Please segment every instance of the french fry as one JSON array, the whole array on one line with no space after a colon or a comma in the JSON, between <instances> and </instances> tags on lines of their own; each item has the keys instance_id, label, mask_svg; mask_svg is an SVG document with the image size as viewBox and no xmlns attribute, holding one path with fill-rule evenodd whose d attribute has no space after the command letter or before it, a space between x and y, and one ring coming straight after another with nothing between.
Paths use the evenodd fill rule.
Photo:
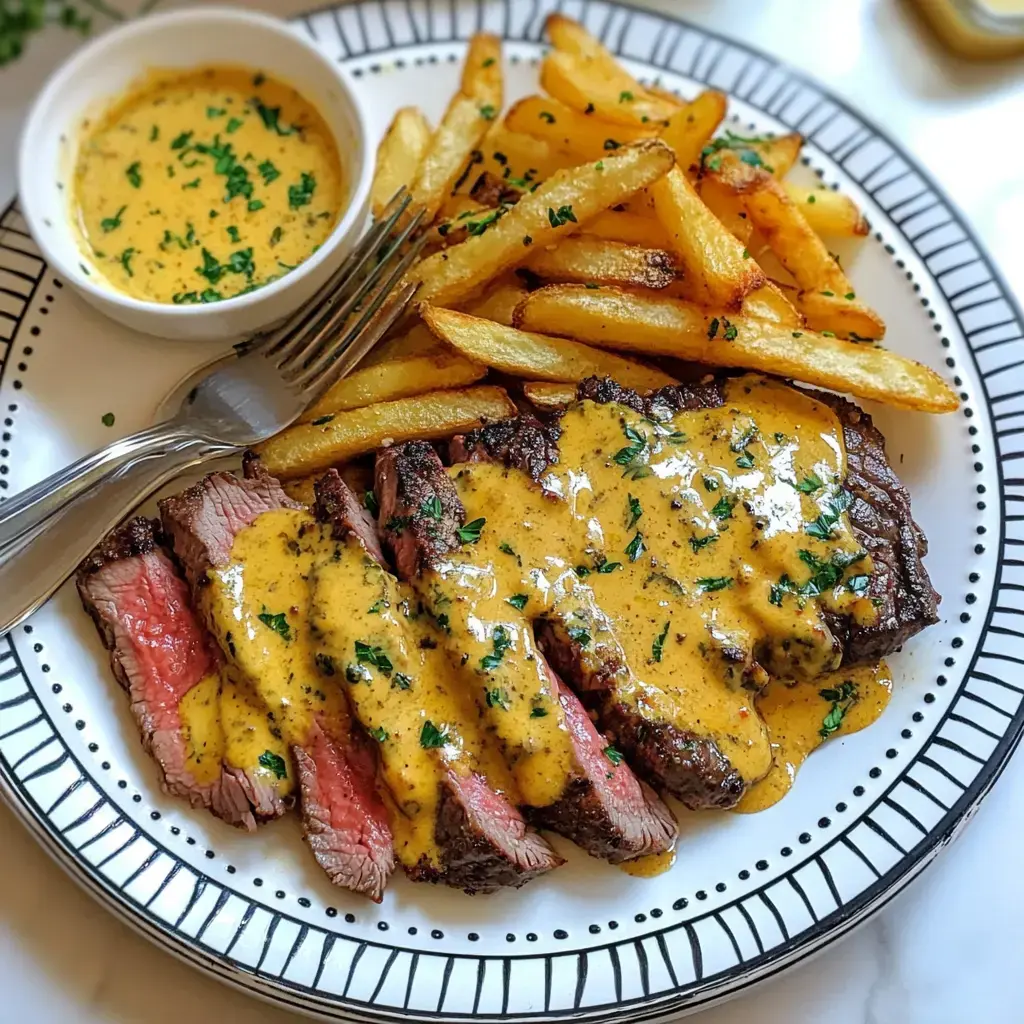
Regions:
<instances>
[{"instance_id":1,"label":"french fry","mask_svg":"<svg viewBox=\"0 0 1024 1024\"><path fill-rule=\"evenodd\" d=\"M659 221L670 235L671 246L679 258L685 276L702 294L704 305L729 310L739 308L745 296L765 283L765 274L743 246L707 208L681 170L677 166L651 186Z\"/></svg>"},{"instance_id":2,"label":"french fry","mask_svg":"<svg viewBox=\"0 0 1024 1024\"><path fill-rule=\"evenodd\" d=\"M541 65L540 80L543 89L573 109L585 114L590 110L606 121L637 128L662 126L676 110L676 106L643 90L630 75L616 63L612 69L601 59L555 50L547 55Z\"/></svg>"},{"instance_id":3,"label":"french fry","mask_svg":"<svg viewBox=\"0 0 1024 1024\"><path fill-rule=\"evenodd\" d=\"M763 166L777 179L781 180L788 173L798 160L803 143L803 137L797 133L791 133L786 135L761 140L752 146L761 159Z\"/></svg>"},{"instance_id":4,"label":"french fry","mask_svg":"<svg viewBox=\"0 0 1024 1024\"><path fill-rule=\"evenodd\" d=\"M574 165L579 162L569 154L542 140L521 132L510 130L505 121L494 123L480 144L481 162L477 167L480 173L486 171L505 180L532 184L545 179L558 170Z\"/></svg>"},{"instance_id":5,"label":"french fry","mask_svg":"<svg viewBox=\"0 0 1024 1024\"><path fill-rule=\"evenodd\" d=\"M677 163L686 173L699 169L701 153L725 116L727 107L726 95L714 90L706 90L672 114L660 137L675 150Z\"/></svg>"},{"instance_id":6,"label":"french fry","mask_svg":"<svg viewBox=\"0 0 1024 1024\"><path fill-rule=\"evenodd\" d=\"M536 407L546 411L555 411L563 409L575 400L577 388L574 384L550 382L529 382L523 384L523 394Z\"/></svg>"},{"instance_id":7,"label":"french fry","mask_svg":"<svg viewBox=\"0 0 1024 1024\"><path fill-rule=\"evenodd\" d=\"M500 279L489 285L483 298L468 305L465 311L472 315L511 327L515 309L526 295L527 291L520 280L513 277L511 280Z\"/></svg>"},{"instance_id":8,"label":"french fry","mask_svg":"<svg viewBox=\"0 0 1024 1024\"><path fill-rule=\"evenodd\" d=\"M314 422L330 414L443 389L452 389L475 383L485 375L487 368L448 352L441 351L391 360L367 367L361 367L339 381L331 388L301 417L300 422Z\"/></svg>"},{"instance_id":9,"label":"french fry","mask_svg":"<svg viewBox=\"0 0 1024 1024\"><path fill-rule=\"evenodd\" d=\"M516 312L515 323L521 329L567 336L604 347L674 357L715 366L738 367L769 373L906 409L930 412L952 412L959 407L957 396L932 369L876 346L856 344L766 321L740 316L715 315L692 304L659 296L645 296L616 289L589 290L576 285L548 286L529 294Z\"/></svg>"},{"instance_id":10,"label":"french fry","mask_svg":"<svg viewBox=\"0 0 1024 1024\"><path fill-rule=\"evenodd\" d=\"M673 255L665 250L641 248L580 235L564 239L556 247L535 252L525 266L544 281L566 283L602 284L659 289L667 287L676 280L676 268Z\"/></svg>"},{"instance_id":11,"label":"french fry","mask_svg":"<svg viewBox=\"0 0 1024 1024\"><path fill-rule=\"evenodd\" d=\"M460 244L422 260L412 271L410 277L421 284L419 298L437 305L454 306L471 297L475 291L502 271L516 267L530 258L535 246L545 246L575 231L590 218L657 180L673 163L673 152L659 140L646 140L617 151L598 162L558 172L542 184L537 191L528 193L504 216L497 220L481 234L470 237Z\"/></svg>"},{"instance_id":12,"label":"french fry","mask_svg":"<svg viewBox=\"0 0 1024 1024\"><path fill-rule=\"evenodd\" d=\"M800 209L808 223L817 234L841 237L867 236L869 230L868 225L853 200L843 194L823 186L812 188L797 186L787 182L784 187L791 201Z\"/></svg>"},{"instance_id":13,"label":"french fry","mask_svg":"<svg viewBox=\"0 0 1024 1024\"><path fill-rule=\"evenodd\" d=\"M756 228L763 234L772 250L800 288L798 303L810 328L860 340L884 337L885 323L876 312L857 300L852 285L839 265L780 182L760 168L743 163L730 153L724 153L719 173L722 181L731 186L742 202Z\"/></svg>"},{"instance_id":14,"label":"french fry","mask_svg":"<svg viewBox=\"0 0 1024 1024\"><path fill-rule=\"evenodd\" d=\"M621 92L628 91L636 97L641 97L660 102L669 111L681 103L675 96L660 89L644 87L632 76L625 69L607 48L581 24L559 13L553 13L546 19L545 28L555 49L587 62Z\"/></svg>"},{"instance_id":15,"label":"french fry","mask_svg":"<svg viewBox=\"0 0 1024 1024\"><path fill-rule=\"evenodd\" d=\"M625 211L608 210L587 221L583 234L631 245L654 249L669 249L669 237L659 223L652 218Z\"/></svg>"},{"instance_id":16,"label":"french fry","mask_svg":"<svg viewBox=\"0 0 1024 1024\"><path fill-rule=\"evenodd\" d=\"M474 429L484 423L515 415L515 407L503 389L489 385L461 390L440 391L337 413L329 422L321 425L303 424L292 427L261 444L257 451L269 473L283 480L309 475L380 447L404 441L441 439L460 431Z\"/></svg>"},{"instance_id":17,"label":"french fry","mask_svg":"<svg viewBox=\"0 0 1024 1024\"><path fill-rule=\"evenodd\" d=\"M507 112L505 124L512 131L527 134L559 149L577 155L577 162L601 158L605 153L615 150L625 143L634 142L654 134L651 130L609 123L593 115L583 114L550 97L530 96L519 101Z\"/></svg>"},{"instance_id":18,"label":"french fry","mask_svg":"<svg viewBox=\"0 0 1024 1024\"><path fill-rule=\"evenodd\" d=\"M316 499L314 488L316 478L315 474L281 482L282 487L287 495L294 500L309 507L315 503Z\"/></svg>"},{"instance_id":19,"label":"french fry","mask_svg":"<svg viewBox=\"0 0 1024 1024\"><path fill-rule=\"evenodd\" d=\"M653 390L678 381L654 368L572 341L524 332L465 314L421 304L419 311L425 323L435 334L472 360L516 376L556 382L575 382L592 375L612 377L622 385L644 391Z\"/></svg>"},{"instance_id":20,"label":"french fry","mask_svg":"<svg viewBox=\"0 0 1024 1024\"><path fill-rule=\"evenodd\" d=\"M452 99L424 154L411 188L412 197L426 208L426 220L433 219L492 123L500 113L503 103L500 42L496 36L480 33L472 38L463 71L462 88Z\"/></svg>"},{"instance_id":21,"label":"french fry","mask_svg":"<svg viewBox=\"0 0 1024 1024\"><path fill-rule=\"evenodd\" d=\"M698 186L700 198L716 217L749 251L749 247L754 228L740 201L733 191L715 176L703 176L698 182Z\"/></svg>"},{"instance_id":22,"label":"french fry","mask_svg":"<svg viewBox=\"0 0 1024 1024\"><path fill-rule=\"evenodd\" d=\"M409 188L417 174L419 165L431 140L432 130L424 114L417 107L404 107L397 112L377 150L375 170L371 191L371 208L374 216L379 217L385 206L402 186Z\"/></svg>"},{"instance_id":23,"label":"french fry","mask_svg":"<svg viewBox=\"0 0 1024 1024\"><path fill-rule=\"evenodd\" d=\"M421 324L415 324L405 332L381 342L370 351L359 364L360 369L380 364L389 360L405 358L444 351L444 349L430 331Z\"/></svg>"},{"instance_id":24,"label":"french fry","mask_svg":"<svg viewBox=\"0 0 1024 1024\"><path fill-rule=\"evenodd\" d=\"M804 326L804 317L792 304L781 289L770 280L765 285L745 297L742 308L743 315L759 319L768 320L793 328L800 328Z\"/></svg>"}]
</instances>

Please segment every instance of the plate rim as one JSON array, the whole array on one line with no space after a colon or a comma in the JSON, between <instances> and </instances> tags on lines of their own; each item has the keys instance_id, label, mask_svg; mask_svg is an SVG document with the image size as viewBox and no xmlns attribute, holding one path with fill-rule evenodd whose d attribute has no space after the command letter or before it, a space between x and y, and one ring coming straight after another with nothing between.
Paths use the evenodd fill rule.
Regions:
<instances>
[{"instance_id":1,"label":"plate rim","mask_svg":"<svg viewBox=\"0 0 1024 1024\"><path fill-rule=\"evenodd\" d=\"M806 930L727 971L664 994L574 1010L502 1014L459 1014L395 1009L325 997L314 989L254 972L219 955L205 953L193 938L139 912L126 895L85 860L67 851L5 759L0 764L0 793L66 873L135 929L170 952L245 991L297 1011L326 1013L338 1019L367 1021L453 1018L514 1021L581 1019L590 1021L663 1019L739 993L826 948L883 907L923 871L965 827L1005 767L1024 734L1024 702L974 779L929 832L871 885ZM764 78L778 70L784 77L783 93L791 82L815 92L867 132L867 141L878 139L917 176L948 210L984 269L1018 323L1022 318L1020 307L999 270L961 212L926 170L867 116L809 76L753 46L677 16L643 8L622 0L577 0L583 13L592 7L607 9L606 30L618 10L628 12L613 51L619 54L631 19L637 15L691 32L765 63ZM988 635L1002 578L1006 543L1005 480L990 391L970 340L965 345L979 379L994 450L1000 502L998 551L988 606L978 640L950 703L961 693ZM485 8L504 6L506 41L539 44L543 16L566 5L534 0L521 37L509 37L511 0L470 0L480 24ZM463 42L453 13L453 35L447 39L434 36L349 55L350 61L422 46ZM292 18L316 38L309 19L342 9L338 4L327 4ZM32 689L12 636L5 637L28 689ZM897 786L914 762L911 757L877 802ZM795 873L814 857L794 863L766 886ZM290 917L239 892L241 897L279 917ZM616 944L604 942L560 955L576 955ZM903 242L925 262L915 243L894 225ZM383 3L379 0L361 0L344 6L358 9ZM945 709L928 736L936 736L952 708ZM685 73L706 84L715 70L714 61L701 76ZM510 955L508 959L557 957L559 953ZM90 774L72 752L65 750L87 780ZM955 309L950 309L966 339L968 335ZM57 738L61 736L44 709L40 708ZM646 933L647 937L663 934L671 925ZM944 296L935 272L927 275ZM762 110L750 97L751 89L742 101ZM404 949L395 943L376 943L389 949ZM764 108L763 113L781 120L780 114ZM536 22L539 34L531 36L528 28ZM14 207L15 199L0 218L1 223ZM834 160L842 168L846 153ZM38 276L40 282L47 269L45 262ZM421 0L428 10L435 0ZM0 381L7 362L0 366Z\"/></svg>"}]
</instances>

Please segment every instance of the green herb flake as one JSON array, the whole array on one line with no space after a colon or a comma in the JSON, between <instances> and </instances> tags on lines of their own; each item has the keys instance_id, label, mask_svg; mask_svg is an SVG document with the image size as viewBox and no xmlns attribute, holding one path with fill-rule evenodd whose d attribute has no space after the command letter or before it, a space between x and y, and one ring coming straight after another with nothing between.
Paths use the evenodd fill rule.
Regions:
<instances>
[{"instance_id":1,"label":"green herb flake","mask_svg":"<svg viewBox=\"0 0 1024 1024\"><path fill-rule=\"evenodd\" d=\"M633 92L626 90L620 91L619 100L620 103L627 102L632 102L635 98Z\"/></svg>"},{"instance_id":2,"label":"green herb flake","mask_svg":"<svg viewBox=\"0 0 1024 1024\"><path fill-rule=\"evenodd\" d=\"M754 468L755 464L754 458L749 451L744 451L735 461L736 467L743 469L749 469Z\"/></svg>"},{"instance_id":3,"label":"green herb flake","mask_svg":"<svg viewBox=\"0 0 1024 1024\"><path fill-rule=\"evenodd\" d=\"M535 706L531 709L530 716L532 718L540 718L548 716L548 710L542 706Z\"/></svg>"},{"instance_id":4,"label":"green herb flake","mask_svg":"<svg viewBox=\"0 0 1024 1024\"><path fill-rule=\"evenodd\" d=\"M632 529L638 521L643 516L643 510L640 501L631 494L627 494L629 518L628 518L627 529Z\"/></svg>"},{"instance_id":5,"label":"green herb flake","mask_svg":"<svg viewBox=\"0 0 1024 1024\"><path fill-rule=\"evenodd\" d=\"M266 750L259 756L258 761L259 765L272 773L279 780L287 778L287 767L283 758L272 751Z\"/></svg>"},{"instance_id":6,"label":"green herb flake","mask_svg":"<svg viewBox=\"0 0 1024 1024\"><path fill-rule=\"evenodd\" d=\"M227 227L226 231L231 242L236 244L240 242L240 237L238 228L232 225Z\"/></svg>"},{"instance_id":7,"label":"green herb flake","mask_svg":"<svg viewBox=\"0 0 1024 1024\"><path fill-rule=\"evenodd\" d=\"M232 117L227 122L225 126L225 132L228 134L232 134L240 128L244 123L242 119L236 117Z\"/></svg>"},{"instance_id":8,"label":"green herb flake","mask_svg":"<svg viewBox=\"0 0 1024 1024\"><path fill-rule=\"evenodd\" d=\"M590 633L585 627L568 627L567 633L570 639L575 643L579 644L583 649L590 645L592 638Z\"/></svg>"},{"instance_id":9,"label":"green herb flake","mask_svg":"<svg viewBox=\"0 0 1024 1024\"><path fill-rule=\"evenodd\" d=\"M285 613L270 613L264 605L261 612L258 616L259 621L278 634L286 641L290 641L292 637L291 629L286 617Z\"/></svg>"},{"instance_id":10,"label":"green herb flake","mask_svg":"<svg viewBox=\"0 0 1024 1024\"><path fill-rule=\"evenodd\" d=\"M134 248L130 247L122 251L118 260L129 278L134 276L131 266L131 261L136 251Z\"/></svg>"},{"instance_id":11,"label":"green herb flake","mask_svg":"<svg viewBox=\"0 0 1024 1024\"><path fill-rule=\"evenodd\" d=\"M263 209L265 204L260 200L250 200L247 205L248 212L256 212L261 209Z\"/></svg>"},{"instance_id":12,"label":"green herb flake","mask_svg":"<svg viewBox=\"0 0 1024 1024\"><path fill-rule=\"evenodd\" d=\"M670 621L666 621L661 631L652 643L652 657L655 662L659 663L662 661L664 645L670 626Z\"/></svg>"},{"instance_id":13,"label":"green herb flake","mask_svg":"<svg viewBox=\"0 0 1024 1024\"><path fill-rule=\"evenodd\" d=\"M388 656L380 646L372 646L361 641L354 641L354 647L357 661L369 664L373 666L386 676L390 676L393 670L393 666Z\"/></svg>"},{"instance_id":14,"label":"green herb flake","mask_svg":"<svg viewBox=\"0 0 1024 1024\"><path fill-rule=\"evenodd\" d=\"M810 495L823 488L824 485L820 478L814 473L810 473L804 477L801 481L794 483L793 486L799 491L804 494Z\"/></svg>"},{"instance_id":15,"label":"green herb flake","mask_svg":"<svg viewBox=\"0 0 1024 1024\"><path fill-rule=\"evenodd\" d=\"M528 594L515 594L507 599L507 603L518 610L522 611L525 607L529 599Z\"/></svg>"},{"instance_id":16,"label":"green herb flake","mask_svg":"<svg viewBox=\"0 0 1024 1024\"><path fill-rule=\"evenodd\" d=\"M429 719L423 723L420 735L420 746L426 749L435 749L443 747L448 741L448 735L446 731L439 730Z\"/></svg>"},{"instance_id":17,"label":"green herb flake","mask_svg":"<svg viewBox=\"0 0 1024 1024\"><path fill-rule=\"evenodd\" d=\"M719 539L717 534L710 534L703 537L689 537L689 543L694 553L699 553L702 549L715 542Z\"/></svg>"},{"instance_id":18,"label":"green herb flake","mask_svg":"<svg viewBox=\"0 0 1024 1024\"><path fill-rule=\"evenodd\" d=\"M289 208L298 209L311 203L316 184L314 175L307 172L302 172L299 183L288 187Z\"/></svg>"},{"instance_id":19,"label":"green herb flake","mask_svg":"<svg viewBox=\"0 0 1024 1024\"><path fill-rule=\"evenodd\" d=\"M258 99L254 98L250 102L260 117L265 127L280 136L287 136L297 133L298 129L294 126L285 126L280 123L280 107L271 108L266 106Z\"/></svg>"},{"instance_id":20,"label":"green herb flake","mask_svg":"<svg viewBox=\"0 0 1024 1024\"><path fill-rule=\"evenodd\" d=\"M492 121L496 118L497 111L495 106L491 104L486 104L479 109L480 114L483 119L487 121Z\"/></svg>"},{"instance_id":21,"label":"green herb flake","mask_svg":"<svg viewBox=\"0 0 1024 1024\"><path fill-rule=\"evenodd\" d=\"M458 528L456 532L460 542L464 544L471 543L477 543L480 538L482 529L486 523L486 519L481 517Z\"/></svg>"},{"instance_id":22,"label":"green herb flake","mask_svg":"<svg viewBox=\"0 0 1024 1024\"><path fill-rule=\"evenodd\" d=\"M830 500L825 503L825 508L814 521L805 525L805 533L819 540L828 540L832 538L834 529L840 521L843 513L848 509L852 501L852 497L850 493L842 488L838 488Z\"/></svg>"},{"instance_id":23,"label":"green herb flake","mask_svg":"<svg viewBox=\"0 0 1024 1024\"><path fill-rule=\"evenodd\" d=\"M191 181L186 183L182 185L182 190L191 189L197 189L201 182L201 178L197 177Z\"/></svg>"},{"instance_id":24,"label":"green herb flake","mask_svg":"<svg viewBox=\"0 0 1024 1024\"><path fill-rule=\"evenodd\" d=\"M403 673L399 672L394 674L391 683L391 688L395 689L404 690L410 689L412 682L411 678Z\"/></svg>"},{"instance_id":25,"label":"green herb flake","mask_svg":"<svg viewBox=\"0 0 1024 1024\"><path fill-rule=\"evenodd\" d=\"M622 567L622 562L616 562L604 561L597 569L598 574L609 574Z\"/></svg>"},{"instance_id":26,"label":"green herb flake","mask_svg":"<svg viewBox=\"0 0 1024 1024\"><path fill-rule=\"evenodd\" d=\"M709 340L713 340L716 337L720 324L719 318L715 317L710 320L707 330L707 336Z\"/></svg>"},{"instance_id":27,"label":"green herb flake","mask_svg":"<svg viewBox=\"0 0 1024 1024\"><path fill-rule=\"evenodd\" d=\"M113 412L104 413L101 418L103 425L109 428L113 426L115 422L115 416Z\"/></svg>"},{"instance_id":28,"label":"green herb flake","mask_svg":"<svg viewBox=\"0 0 1024 1024\"><path fill-rule=\"evenodd\" d=\"M630 562L636 562L644 553L646 549L643 539L643 534L637 530L634 536L625 549Z\"/></svg>"},{"instance_id":29,"label":"green herb flake","mask_svg":"<svg viewBox=\"0 0 1024 1024\"><path fill-rule=\"evenodd\" d=\"M150 142L156 141L159 137L159 128L157 125L153 125L150 130L149 139Z\"/></svg>"},{"instance_id":30,"label":"green herb flake","mask_svg":"<svg viewBox=\"0 0 1024 1024\"><path fill-rule=\"evenodd\" d=\"M722 338L727 341L734 341L738 335L738 328L726 318L723 318L723 324L724 328Z\"/></svg>"},{"instance_id":31,"label":"green herb flake","mask_svg":"<svg viewBox=\"0 0 1024 1024\"><path fill-rule=\"evenodd\" d=\"M311 421L311 426L319 426L330 422L335 418L334 414L326 414Z\"/></svg>"},{"instance_id":32,"label":"green herb flake","mask_svg":"<svg viewBox=\"0 0 1024 1024\"><path fill-rule=\"evenodd\" d=\"M722 496L712 508L711 513L716 519L723 520L731 518L736 499L726 496Z\"/></svg>"},{"instance_id":33,"label":"green herb flake","mask_svg":"<svg viewBox=\"0 0 1024 1024\"><path fill-rule=\"evenodd\" d=\"M624 759L624 755L613 746L610 745L603 749L603 753L614 766L620 765Z\"/></svg>"},{"instance_id":34,"label":"green herb flake","mask_svg":"<svg viewBox=\"0 0 1024 1024\"><path fill-rule=\"evenodd\" d=\"M849 680L844 680L839 687L821 689L818 694L824 699L831 702L831 707L823 720L819 733L822 739L827 739L839 729L846 714L857 700L857 692L855 684Z\"/></svg>"},{"instance_id":35,"label":"green herb flake","mask_svg":"<svg viewBox=\"0 0 1024 1024\"><path fill-rule=\"evenodd\" d=\"M492 653L483 657L480 662L481 668L488 672L492 671L500 665L504 655L513 643L508 631L500 625L495 628L492 638Z\"/></svg>"},{"instance_id":36,"label":"green herb flake","mask_svg":"<svg viewBox=\"0 0 1024 1024\"><path fill-rule=\"evenodd\" d=\"M538 115L539 118L547 123L551 124L555 123L556 119L554 115L547 111L541 111Z\"/></svg>"},{"instance_id":37,"label":"green herb flake","mask_svg":"<svg viewBox=\"0 0 1024 1024\"><path fill-rule=\"evenodd\" d=\"M733 585L734 581L733 577L703 577L696 580L696 584L701 591L705 593L718 591L729 588Z\"/></svg>"},{"instance_id":38,"label":"green herb flake","mask_svg":"<svg viewBox=\"0 0 1024 1024\"><path fill-rule=\"evenodd\" d=\"M548 216L550 224L553 228L557 228L569 222L578 223L571 205L563 205L556 211L550 207L548 210Z\"/></svg>"},{"instance_id":39,"label":"green herb flake","mask_svg":"<svg viewBox=\"0 0 1024 1024\"><path fill-rule=\"evenodd\" d=\"M115 230L121 226L121 217L127 207L123 205L114 216L102 219L100 225L103 232L108 233Z\"/></svg>"},{"instance_id":40,"label":"green herb flake","mask_svg":"<svg viewBox=\"0 0 1024 1024\"><path fill-rule=\"evenodd\" d=\"M141 187L142 181L140 170L140 162L137 161L130 164L125 173L130 183L136 189Z\"/></svg>"},{"instance_id":41,"label":"green herb flake","mask_svg":"<svg viewBox=\"0 0 1024 1024\"><path fill-rule=\"evenodd\" d=\"M485 698L487 706L491 708L498 707L506 711L510 709L510 698L507 690L503 688L493 688L485 691Z\"/></svg>"}]
</instances>

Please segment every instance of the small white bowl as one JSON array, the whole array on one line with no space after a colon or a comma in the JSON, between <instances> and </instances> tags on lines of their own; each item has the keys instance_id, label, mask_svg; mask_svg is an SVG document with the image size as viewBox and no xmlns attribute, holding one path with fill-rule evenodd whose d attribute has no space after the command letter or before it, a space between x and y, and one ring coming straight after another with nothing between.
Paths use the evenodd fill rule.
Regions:
<instances>
[{"instance_id":1,"label":"small white bowl","mask_svg":"<svg viewBox=\"0 0 1024 1024\"><path fill-rule=\"evenodd\" d=\"M365 226L374 159L363 112L345 71L282 22L239 9L193 8L140 19L102 36L76 54L53 75L34 104L21 139L19 157L20 202L31 231L48 261L93 306L136 331L169 339L216 340L236 339L271 325L291 313L315 292L354 245ZM152 68L190 68L212 64L242 65L263 71L293 86L318 109L332 131L344 163L347 191L342 218L316 253L282 278L250 293L206 305L174 305L138 300L107 286L100 271L91 276L82 269L92 263L80 246L72 224L71 189L83 118L95 116Z\"/></svg>"}]
</instances>

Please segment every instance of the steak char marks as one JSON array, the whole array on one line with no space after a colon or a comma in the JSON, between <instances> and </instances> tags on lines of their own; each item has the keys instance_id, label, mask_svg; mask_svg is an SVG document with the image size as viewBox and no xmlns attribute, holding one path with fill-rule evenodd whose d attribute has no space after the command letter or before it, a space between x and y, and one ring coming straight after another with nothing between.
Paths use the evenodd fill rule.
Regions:
<instances>
[{"instance_id":1,"label":"steak char marks","mask_svg":"<svg viewBox=\"0 0 1024 1024\"><path fill-rule=\"evenodd\" d=\"M666 850L673 843L677 829L670 812L651 789L639 781L624 764L611 774L603 750L607 744L594 727L576 696L545 665L559 702L572 747L574 768L565 780L561 797L546 807L525 809L532 821L567 837L592 855L618 862ZM454 485L433 448L424 442L409 442L378 453L376 487L386 547L393 551L403 577L413 579L434 562L462 546L457 531L464 524L465 512ZM552 436L533 418L526 422L528 436L518 439L508 423L487 428L496 448L540 473L554 450ZM461 449L457 438L455 451L477 450L480 459L492 460L489 451L474 444ZM416 515L428 501L440 509L440 517Z\"/></svg>"},{"instance_id":2,"label":"steak char marks","mask_svg":"<svg viewBox=\"0 0 1024 1024\"><path fill-rule=\"evenodd\" d=\"M203 807L229 823L253 830L259 817L273 816L261 794L243 776L221 763L221 749L197 752L192 745L199 741L189 733L180 715L180 703L195 686L219 671L221 659L215 644L192 610L188 587L164 546L158 523L137 517L119 526L92 551L77 570L77 586L83 605L93 619L109 655L113 672L128 694L144 747L160 767L162 789L186 800L194 807ZM213 781L201 782L189 767L190 752L197 765L207 758L215 761L204 774Z\"/></svg>"},{"instance_id":3,"label":"steak char marks","mask_svg":"<svg viewBox=\"0 0 1024 1024\"><path fill-rule=\"evenodd\" d=\"M830 394L815 392L812 397L832 407L842 426L847 455L847 475L844 486L853 498L847 510L854 536L875 562L867 594L879 609L876 623L864 626L838 615L826 615L826 622L843 649L843 666L869 663L897 649L920 630L937 621L937 598L921 560L928 545L911 515L909 496L887 461L883 439L868 415L850 403ZM712 737L665 722L652 722L611 697L613 681L623 666L605 663L597 672L585 668L582 649L557 622L541 622L537 638L555 671L574 685L641 777L676 796L690 809L733 806L743 794L746 784ZM557 461L558 424L544 425L526 416L481 428L451 442L453 458L468 461L494 459L519 468L539 480L547 466ZM598 403L619 403L656 421L680 411L719 407L725 402L722 379L675 385L643 397L607 378L591 378L580 383L577 398Z\"/></svg>"},{"instance_id":4,"label":"steak char marks","mask_svg":"<svg viewBox=\"0 0 1024 1024\"><path fill-rule=\"evenodd\" d=\"M293 746L292 753L299 784L304 832L313 854L332 881L379 902L395 861L385 809L375 789L375 764L372 746L350 720L334 721L319 713L314 715L307 740ZM277 480L266 474L256 459L245 464L245 480L228 473L215 473L178 495L159 502L165 531L173 538L175 551L197 593L204 586L207 570L228 563L236 534L264 513L283 508L298 509L302 507L287 497ZM283 811L283 802L277 798L275 810Z\"/></svg>"},{"instance_id":5,"label":"steak char marks","mask_svg":"<svg viewBox=\"0 0 1024 1024\"><path fill-rule=\"evenodd\" d=\"M434 834L439 866L432 865L423 859L408 871L413 880L439 882L473 893L489 893L505 887L517 887L563 863L538 833L528 828L518 810L507 799L490 788L486 780L477 772L462 774L444 766L438 758L437 781L440 791ZM376 533L366 528L365 512L339 474L332 469L315 482L317 501L314 511L320 521L331 525L333 536L339 540L354 534L370 557L384 564Z\"/></svg>"}]
</instances>

